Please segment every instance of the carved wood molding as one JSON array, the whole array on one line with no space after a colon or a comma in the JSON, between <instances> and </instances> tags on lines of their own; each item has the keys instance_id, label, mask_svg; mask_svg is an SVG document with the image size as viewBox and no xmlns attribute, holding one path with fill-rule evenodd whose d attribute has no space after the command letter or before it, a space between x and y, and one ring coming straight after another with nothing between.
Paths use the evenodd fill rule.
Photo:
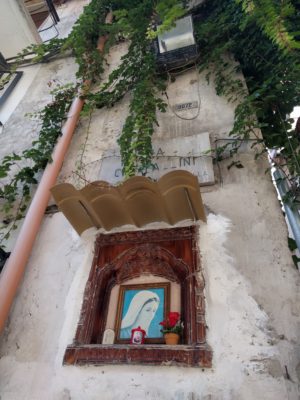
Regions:
<instances>
[{"instance_id":1,"label":"carved wood molding","mask_svg":"<svg viewBox=\"0 0 300 400\"><path fill-rule=\"evenodd\" d=\"M189 274L189 266L180 259L178 259L168 250L156 244L147 243L131 247L129 250L126 250L118 256L111 262L102 266L98 266L98 275L101 275L104 269L110 270L114 270L116 283L120 284L125 281L139 276L143 274L150 274L168 279L175 282L179 282Z\"/></svg>"},{"instance_id":2,"label":"carved wood molding","mask_svg":"<svg viewBox=\"0 0 300 400\"><path fill-rule=\"evenodd\" d=\"M71 360L76 358L76 363L90 363L97 364L117 357L116 362L129 362L131 351L131 346L124 351L117 345L106 347L102 345L102 337L105 327L111 290L115 285L144 274L149 274L159 276L177 282L181 285L181 312L185 327L183 337L184 346L176 346L178 358L170 355L165 345L161 346L162 356L154 355L159 353L152 347L146 349L151 361L144 361L148 363L157 364L171 360L188 365L211 366L211 351L206 342L206 327L205 318L204 283L197 246L196 230L194 226L181 228L119 233L108 235L99 235L96 241L94 260L84 294L82 310L73 345L69 346L66 352L65 363L72 363ZM137 358L132 360L143 363L142 354L134 349ZM93 362L89 361L88 354L93 354ZM161 359L164 354L167 359ZM187 356L189 361L184 361ZM70 354L76 354L75 358Z\"/></svg>"},{"instance_id":3,"label":"carved wood molding","mask_svg":"<svg viewBox=\"0 0 300 400\"><path fill-rule=\"evenodd\" d=\"M191 239L194 234L196 229L194 225L190 226L167 229L158 229L148 230L132 231L110 234L107 235L101 234L97 237L96 242L102 246L114 244L129 243L134 243L157 242L164 241L168 238L174 240Z\"/></svg>"}]
</instances>

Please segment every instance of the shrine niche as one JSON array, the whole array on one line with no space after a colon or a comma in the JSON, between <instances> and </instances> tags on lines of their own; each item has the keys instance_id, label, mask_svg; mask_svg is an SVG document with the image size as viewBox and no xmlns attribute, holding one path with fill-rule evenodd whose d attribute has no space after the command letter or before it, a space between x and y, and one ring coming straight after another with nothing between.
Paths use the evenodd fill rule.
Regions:
<instances>
[{"instance_id":1,"label":"shrine niche","mask_svg":"<svg viewBox=\"0 0 300 400\"><path fill-rule=\"evenodd\" d=\"M175 364L190 366L211 367L212 352L206 341L205 307L204 296L204 282L201 270L199 255L197 250L196 227L192 227L116 233L108 235L98 235L96 242L94 259L85 290L80 319L73 344L67 347L64 359L64 364L99 364L108 363ZM155 277L155 282L146 284L145 292L149 287L158 299L161 288L165 288L164 302L169 297L175 296L175 291L169 288L179 288L179 307L184 325L184 329L181 344L174 346L167 346L159 340L137 346L126 343L120 339L120 316L124 307L124 293L131 288L137 290L144 285L128 286L130 282L145 277ZM122 305L118 299L118 321L116 325L119 337L114 344L102 344L104 335L107 330L107 321L112 316L107 314L109 309L111 313L111 294L120 287L123 294L117 298L122 299Z\"/></svg>"}]
</instances>

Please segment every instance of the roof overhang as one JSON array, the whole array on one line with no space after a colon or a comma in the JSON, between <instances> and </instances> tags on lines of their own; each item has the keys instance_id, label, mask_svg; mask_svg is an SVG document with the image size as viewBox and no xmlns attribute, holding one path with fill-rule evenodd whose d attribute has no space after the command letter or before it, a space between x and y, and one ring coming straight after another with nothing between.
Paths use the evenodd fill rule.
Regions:
<instances>
[{"instance_id":1,"label":"roof overhang","mask_svg":"<svg viewBox=\"0 0 300 400\"><path fill-rule=\"evenodd\" d=\"M168 173L155 182L146 177L138 176L133 177L118 186L114 186L104 181L96 181L89 184L81 190L77 190L72 184L65 183L54 186L51 191L58 208L62 211L73 227L79 234L92 227L101 228L108 230L126 225L132 225L139 227L155 222L163 222L173 225L184 220L201 220L206 221L199 185L197 178L189 172L181 170L177 170Z\"/></svg>"}]
</instances>

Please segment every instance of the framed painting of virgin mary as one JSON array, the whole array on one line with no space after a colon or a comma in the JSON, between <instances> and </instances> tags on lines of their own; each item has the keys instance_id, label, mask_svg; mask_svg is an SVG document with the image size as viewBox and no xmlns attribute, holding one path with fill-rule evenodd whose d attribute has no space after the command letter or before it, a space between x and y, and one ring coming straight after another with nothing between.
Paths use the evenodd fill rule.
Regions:
<instances>
[{"instance_id":1,"label":"framed painting of virgin mary","mask_svg":"<svg viewBox=\"0 0 300 400\"><path fill-rule=\"evenodd\" d=\"M116 339L117 343L129 343L131 335L131 330L139 327L146 331L146 343L162 343L164 342L159 323L165 319L170 307L170 283L156 283L152 284L126 285L120 286L116 324Z\"/></svg>"}]
</instances>

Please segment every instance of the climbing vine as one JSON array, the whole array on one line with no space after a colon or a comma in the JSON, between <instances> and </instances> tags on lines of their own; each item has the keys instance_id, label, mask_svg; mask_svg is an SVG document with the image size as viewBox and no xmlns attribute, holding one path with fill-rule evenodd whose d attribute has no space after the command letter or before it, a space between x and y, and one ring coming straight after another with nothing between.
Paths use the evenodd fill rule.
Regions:
<instances>
[{"instance_id":1,"label":"climbing vine","mask_svg":"<svg viewBox=\"0 0 300 400\"><path fill-rule=\"evenodd\" d=\"M129 113L123 128L122 133L118 141L120 147L124 176L128 177L139 173L146 175L148 170L152 167L152 157L153 153L151 140L154 130L154 124L158 124L156 118L156 113L157 109L162 112L166 110L166 105L163 101L157 94L159 90L162 91L165 87L164 82L157 78L155 71L155 62L153 54L149 51L145 51L142 58L144 67L137 76L136 82L133 90Z\"/></svg>"},{"instance_id":2,"label":"climbing vine","mask_svg":"<svg viewBox=\"0 0 300 400\"><path fill-rule=\"evenodd\" d=\"M286 0L279 3L273 0L211 0L202 3L190 12L196 14L195 27L197 42L200 52L199 69L209 71L206 78L214 79L217 92L236 104L234 127L230 133L233 140L230 149L231 154L238 151L241 141L254 137L261 141L257 133L260 128L266 146L280 149L292 174L300 175L299 137L289 131L291 124L288 115L300 100L299 41L300 35L297 27L300 17L300 9L298 0ZM129 113L118 140L125 178L139 173L146 175L151 165L153 153L151 139L155 127L157 110L164 112L167 107L161 96L165 89L166 77L157 72L151 40L160 33L174 25L175 20L187 12L187 2L174 0L91 0L66 39L55 39L46 44L30 46L18 55L14 61L14 66L30 62L46 62L54 56L72 52L78 65L77 78L81 81L100 81L99 88L87 97L87 112L95 107L112 107L129 92L131 97ZM5 211L12 210L19 193L22 197L16 218L22 217L29 197L31 185L36 183L38 172L42 170L50 159L52 150L61 131L61 124L67 112L75 87L57 89L53 101L38 114L42 124L40 135L31 148L19 155L14 153L5 157L0 166L0 175L5 182L0 191L0 196L6 200ZM99 53L96 48L99 36L109 34L108 48L115 40L124 39L129 41L128 51L117 68L113 70L105 84L100 82L104 64L104 55ZM105 17L109 9L113 9L114 23L110 25L105 24ZM241 70L246 80L246 86L238 75ZM232 63L232 55L238 63ZM18 171L16 164L22 165Z\"/></svg>"},{"instance_id":3,"label":"climbing vine","mask_svg":"<svg viewBox=\"0 0 300 400\"><path fill-rule=\"evenodd\" d=\"M145 0L141 2L136 0L109 1L105 0L92 0L78 20L68 38L64 39L56 39L40 46L34 45L30 46L18 55L17 63L28 62L27 56L33 54L33 62L47 61L53 55L67 51L72 50L78 65L77 77L86 80L95 81L103 71L103 55L96 49L99 36L109 33L110 42L121 36L131 41L128 53L124 58L121 66L114 71L109 78L108 82L100 91L89 96L90 103L87 107L94 103L97 107L112 106L124 96L128 91L132 91L132 100L130 106L130 113L125 123L119 140L124 174L126 178L139 172L145 174L151 165L152 151L151 138L156 122L156 110L164 111L166 106L159 95L164 89L163 79L156 74L154 55L151 48L151 38L159 34L152 30L151 22L155 20L161 24L159 32L168 29L173 26L176 19L186 13L185 3L175 0L159 1ZM115 23L109 26L105 23L105 16L109 8L113 8Z\"/></svg>"},{"instance_id":4,"label":"climbing vine","mask_svg":"<svg viewBox=\"0 0 300 400\"><path fill-rule=\"evenodd\" d=\"M128 52L122 59L121 65L110 74L108 81L99 91L88 96L90 102L100 108L105 106L110 107L123 98L126 93L131 92L131 99L128 116L123 127L118 143L120 148L124 176L129 177L139 173L146 175L152 164L152 157L153 153L151 140L155 124L157 124L156 115L157 110L164 112L167 106L161 98L161 94L165 89L165 77L158 74L156 70L155 59L153 54L151 37L157 33L153 33L151 23L156 19L162 22L160 30L167 29L173 25L175 20L186 12L181 3L173 0L154 2L150 0L139 1L131 0L124 0L112 3L115 17L115 23L110 30L112 34L126 37L130 42Z\"/></svg>"},{"instance_id":5,"label":"climbing vine","mask_svg":"<svg viewBox=\"0 0 300 400\"><path fill-rule=\"evenodd\" d=\"M245 2L234 0L228 0L221 2L214 0L209 2L205 2L200 11L201 17L196 24L197 38L201 53L200 66L202 70L209 68L214 74L217 93L226 96L228 100L233 102L238 101L235 111L235 119L233 128L230 134L233 139L233 151L237 150L242 140L246 140L257 135L257 127L261 130L266 147L280 149L292 174L300 175L299 163L300 159L298 137L290 130L292 121L288 118L295 105L300 104L300 77L298 41L299 37L295 35L285 36L286 40L279 45L277 40L268 29L272 19L262 28L262 21L252 17L254 12L259 13L258 9L253 8L258 2ZM242 71L248 86L244 86L237 73ZM288 19L288 27L295 32L295 23ZM275 12L272 20L275 26L279 17ZM238 64L233 65L230 54L234 57ZM244 9L247 3L249 8Z\"/></svg>"},{"instance_id":6,"label":"climbing vine","mask_svg":"<svg viewBox=\"0 0 300 400\"><path fill-rule=\"evenodd\" d=\"M53 39L46 43L38 44L32 44L19 53L15 58L9 59L14 68L23 64L34 63L47 62L52 58L58 55L68 54L73 54L78 65L77 78L84 80L97 80L103 71L103 55L97 49L97 44L98 40L101 35L107 34L109 27L105 22L105 18L109 10L108 1L104 0L92 0L84 9L84 11L75 23L69 36L63 39L57 38Z\"/></svg>"},{"instance_id":7,"label":"climbing vine","mask_svg":"<svg viewBox=\"0 0 300 400\"><path fill-rule=\"evenodd\" d=\"M297 17L299 17L299 1L287 1L287 0L279 2L270 0L236 0L236 3L242 5L242 9L245 15L243 17L246 24L249 22L254 22L272 42L276 43L277 46L284 51L294 49L300 49L300 44L296 37L299 35L298 29L293 29L296 27L295 22L299 22Z\"/></svg>"},{"instance_id":8,"label":"climbing vine","mask_svg":"<svg viewBox=\"0 0 300 400\"><path fill-rule=\"evenodd\" d=\"M123 35L132 40L128 56L117 72L112 75L109 80L109 85L121 77L125 78L123 83L118 83L112 94L104 90L103 95L96 95L87 107L91 110L95 101L100 107L104 98L109 97L110 101L104 104L108 106L119 99L131 88L133 92L132 102L130 108L131 114L126 121L120 141L121 145L121 152L124 162L125 173L128 177L138 171L145 172L151 162L152 149L151 140L156 109L163 111L165 105L157 96L156 91L161 88L160 80L155 77L155 65L149 42L146 38L146 33L149 26L149 21L154 9L152 1L146 0L141 3L137 1L123 1L113 2L105 0L93 0L85 8L83 13L75 24L69 36L65 39L54 39L47 43L27 47L12 60L13 68L29 63L46 62L54 56L70 51L74 54L78 67L77 76L84 85L86 81L96 82L103 71L104 56L97 49L97 43L100 36L110 33L109 44L113 43L114 38L118 35ZM25 150L20 154L13 153L4 157L0 166L0 176L2 183L0 190L0 197L3 201L4 225L11 223L8 231L2 235L2 239L7 239L11 230L16 227L16 222L23 217L30 199L31 187L37 183L38 175L51 160L51 155L57 140L61 133L61 127L76 91L74 86L58 88L52 93L54 97L52 102L48 104L40 111L30 116L41 120L41 128L38 138L32 143L32 147ZM105 22L105 18L111 6L115 9L116 17L116 23L112 26L108 26ZM169 23L172 23L172 15L168 13ZM139 65L145 65L142 70ZM80 164L82 168L82 155Z\"/></svg>"},{"instance_id":9,"label":"climbing vine","mask_svg":"<svg viewBox=\"0 0 300 400\"><path fill-rule=\"evenodd\" d=\"M16 228L16 222L23 217L30 199L32 185L37 184L37 174L42 171L51 160L52 151L57 139L61 134L61 128L76 91L76 87L68 85L65 87L58 86L51 92L53 96L52 102L48 104L40 111L36 113L32 113L30 117L42 120L39 136L36 140L32 142L32 147L25 150L20 154L13 153L4 157L0 166L0 177L4 183L0 188L0 197L4 202L3 209L6 215L5 223L9 223L12 218L13 223L9 230ZM4 240L8 238L10 232L6 232L3 236Z\"/></svg>"},{"instance_id":10,"label":"climbing vine","mask_svg":"<svg viewBox=\"0 0 300 400\"><path fill-rule=\"evenodd\" d=\"M86 6L83 12L75 24L71 32L62 47L62 52L68 49L72 49L76 61L78 65L77 77L85 80L89 80L93 81L99 79L103 71L103 54L97 50L97 44L99 37L106 34L109 28L105 22L105 18L109 10L108 2L104 0L92 0L90 4Z\"/></svg>"},{"instance_id":11,"label":"climbing vine","mask_svg":"<svg viewBox=\"0 0 300 400\"><path fill-rule=\"evenodd\" d=\"M89 96L90 101L95 103L97 107L107 106L111 107L125 95L130 89L132 92L129 113L122 130L118 143L120 147L123 169L123 173L125 177L133 176L137 173L142 173L144 176L152 165L152 157L153 153L151 140L155 124L157 124L156 115L157 110L164 112L167 107L160 95L165 90L165 81L157 75L156 71L154 55L147 40L134 39L130 45L128 53L124 56L121 64L110 76L108 82L100 92ZM139 67L143 64L143 68Z\"/></svg>"},{"instance_id":12,"label":"climbing vine","mask_svg":"<svg viewBox=\"0 0 300 400\"><path fill-rule=\"evenodd\" d=\"M25 150L20 154L13 153L4 157L0 166L0 177L1 181L0 194L2 201L2 210L5 216L1 227L2 233L0 239L0 243L9 237L11 230L15 229L19 220L24 217L29 202L31 198L31 189L37 183L39 174L51 160L51 155L58 138L61 134L62 125L80 84L68 84L63 87L59 86L52 90L53 100L42 109L36 113L29 115L41 121L41 127L37 139L32 143L32 147ZM103 56L96 50L98 37L106 30L105 17L108 11L103 2L92 0L76 23L69 37L65 39L53 39L48 44L32 45L22 51L12 62L14 68L22 64L41 62L45 62L55 55L71 49L79 66L77 76L83 84L88 80L96 80L103 71Z\"/></svg>"}]
</instances>

